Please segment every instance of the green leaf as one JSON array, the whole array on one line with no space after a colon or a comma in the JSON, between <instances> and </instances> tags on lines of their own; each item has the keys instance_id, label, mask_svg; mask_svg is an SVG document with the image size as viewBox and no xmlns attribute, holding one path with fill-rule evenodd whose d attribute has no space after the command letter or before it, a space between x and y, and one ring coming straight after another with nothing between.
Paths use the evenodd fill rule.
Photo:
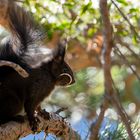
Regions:
<instances>
[{"instance_id":1,"label":"green leaf","mask_svg":"<svg viewBox=\"0 0 140 140\"><path fill-rule=\"evenodd\" d=\"M128 4L125 0L118 0L116 1L124 5L125 6L129 5Z\"/></svg>"},{"instance_id":2,"label":"green leaf","mask_svg":"<svg viewBox=\"0 0 140 140\"><path fill-rule=\"evenodd\" d=\"M128 11L131 13L135 13L139 11L137 8L132 8Z\"/></svg>"},{"instance_id":3,"label":"green leaf","mask_svg":"<svg viewBox=\"0 0 140 140\"><path fill-rule=\"evenodd\" d=\"M35 3L35 8L37 9L41 7L42 6L38 3Z\"/></svg>"},{"instance_id":4,"label":"green leaf","mask_svg":"<svg viewBox=\"0 0 140 140\"><path fill-rule=\"evenodd\" d=\"M137 42L137 36L135 34L132 39L133 44L135 44L136 46Z\"/></svg>"},{"instance_id":5,"label":"green leaf","mask_svg":"<svg viewBox=\"0 0 140 140\"><path fill-rule=\"evenodd\" d=\"M65 4L64 2L64 6L66 6L66 7L71 9L72 7L73 9L74 3L70 3L66 2Z\"/></svg>"},{"instance_id":6,"label":"green leaf","mask_svg":"<svg viewBox=\"0 0 140 140\"><path fill-rule=\"evenodd\" d=\"M90 1L88 4L83 6L81 10L81 16L83 14L91 7L92 3Z\"/></svg>"},{"instance_id":7,"label":"green leaf","mask_svg":"<svg viewBox=\"0 0 140 140\"><path fill-rule=\"evenodd\" d=\"M30 4L29 0L25 0L25 2L27 5L31 5Z\"/></svg>"}]
</instances>

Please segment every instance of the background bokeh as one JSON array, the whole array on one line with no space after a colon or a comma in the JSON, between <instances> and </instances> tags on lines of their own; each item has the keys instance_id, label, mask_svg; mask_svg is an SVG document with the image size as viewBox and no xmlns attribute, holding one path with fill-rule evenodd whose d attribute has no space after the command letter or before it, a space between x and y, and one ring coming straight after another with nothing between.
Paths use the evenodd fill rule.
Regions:
<instances>
[{"instance_id":1,"label":"background bokeh","mask_svg":"<svg viewBox=\"0 0 140 140\"><path fill-rule=\"evenodd\" d=\"M99 1L95 0L22 0L17 3L19 4L32 13L38 23L40 23L46 32L47 36L44 42L47 47L51 48L55 46L61 38L66 38L69 40L67 48L66 60L72 68L75 74L76 83L68 88L57 87L50 97L45 100L42 104L42 108L45 108L48 112L55 111L62 107L68 107L68 109L60 114L63 116L68 116L67 120L68 120L73 128L81 136L83 140L88 140L90 133L90 127L96 120L100 111L100 107L104 94L104 81L102 65L101 66L103 60L102 55L103 36L102 31L102 21L99 6ZM124 108L133 121L133 131L135 131L136 138L140 137L139 127L140 127L139 123L140 93L140 77L139 79L140 71L140 24L140 0L117 0L115 1L122 13L121 13L110 0L109 3L110 19L113 26L114 36L114 47L111 54L112 60L112 66L111 73L119 92L119 96ZM114 139L112 140L127 139L127 134L125 128L121 121L119 116L111 105L106 111L100 132L100 139ZM39 140L43 139L44 134L43 132L38 135L31 135L24 138L22 140L32 139ZM8 33L1 27L1 39ZM56 139L55 136L50 136L46 139L49 140ZM127 17L128 21L124 18L123 14ZM119 51L115 50L116 45Z\"/></svg>"}]
</instances>

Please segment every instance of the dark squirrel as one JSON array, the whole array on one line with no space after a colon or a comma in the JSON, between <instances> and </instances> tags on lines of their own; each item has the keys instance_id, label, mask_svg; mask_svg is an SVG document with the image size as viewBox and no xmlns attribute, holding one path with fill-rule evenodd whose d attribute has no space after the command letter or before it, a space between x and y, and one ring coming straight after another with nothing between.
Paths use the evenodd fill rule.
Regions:
<instances>
[{"instance_id":1,"label":"dark squirrel","mask_svg":"<svg viewBox=\"0 0 140 140\"><path fill-rule=\"evenodd\" d=\"M8 4L7 14L8 22L8 29L11 34L0 46L0 60L5 60L13 62L19 65L29 73L29 77L25 78L21 76L13 69L11 67L5 66L0 67L0 125L14 119L22 110L24 108L33 131L35 130L36 117L34 115L37 108L43 100L45 98L49 95L56 85L65 86L74 83L74 78L73 73L71 69L68 64L64 60L65 52L65 48L63 44L59 42L58 46L53 49L48 49L44 47L42 41L45 35L39 25L35 23L33 17L26 11L15 3L10 1Z\"/></svg>"}]
</instances>

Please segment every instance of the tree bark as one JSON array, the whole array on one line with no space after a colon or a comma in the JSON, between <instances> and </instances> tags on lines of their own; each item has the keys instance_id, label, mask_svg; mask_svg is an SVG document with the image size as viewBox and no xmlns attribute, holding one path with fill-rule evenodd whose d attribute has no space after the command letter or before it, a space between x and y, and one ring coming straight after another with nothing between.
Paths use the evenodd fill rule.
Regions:
<instances>
[{"instance_id":1,"label":"tree bark","mask_svg":"<svg viewBox=\"0 0 140 140\"><path fill-rule=\"evenodd\" d=\"M38 116L38 117L40 121L37 133L44 130L46 134L51 133L57 136L57 137L61 137L65 140L70 140L72 137L72 140L78 140L82 139L80 137L70 126L62 117L55 113L49 113L49 119L47 120L42 117L43 116ZM30 128L28 120L26 119L24 123L10 122L6 124L0 126L0 140L16 140L23 137L27 136L27 135L32 133L31 129Z\"/></svg>"}]
</instances>

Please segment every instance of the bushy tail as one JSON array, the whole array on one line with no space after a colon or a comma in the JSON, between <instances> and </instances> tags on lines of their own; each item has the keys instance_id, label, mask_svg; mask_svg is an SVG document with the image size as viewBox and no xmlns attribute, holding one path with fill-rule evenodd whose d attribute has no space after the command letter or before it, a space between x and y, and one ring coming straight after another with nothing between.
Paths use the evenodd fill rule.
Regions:
<instances>
[{"instance_id":1,"label":"bushy tail","mask_svg":"<svg viewBox=\"0 0 140 140\"><path fill-rule=\"evenodd\" d=\"M0 24L10 31L11 34L9 42L10 42L10 46L12 46L13 50L19 55L23 55L30 49L29 46L33 46L29 44L35 44L35 42L40 41L43 37L44 36L43 33L40 28L35 22L32 17L30 13L29 13L19 6L12 0L0 0Z\"/></svg>"}]
</instances>

